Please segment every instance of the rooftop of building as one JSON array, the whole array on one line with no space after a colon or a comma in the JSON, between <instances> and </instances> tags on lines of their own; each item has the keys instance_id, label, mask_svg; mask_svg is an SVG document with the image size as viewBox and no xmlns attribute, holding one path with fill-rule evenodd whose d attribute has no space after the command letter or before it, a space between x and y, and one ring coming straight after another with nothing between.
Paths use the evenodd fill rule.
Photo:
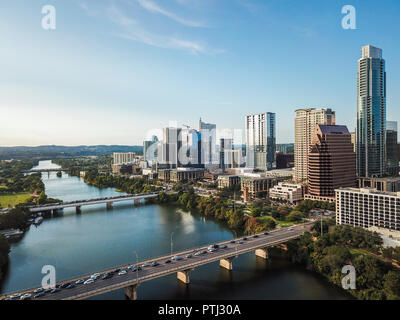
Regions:
<instances>
[{"instance_id":1,"label":"rooftop of building","mask_svg":"<svg viewBox=\"0 0 400 320\"><path fill-rule=\"evenodd\" d=\"M348 130L347 126L343 125L325 125L319 124L321 125L318 125L321 130L322 133L325 134L350 134L350 132Z\"/></svg>"},{"instance_id":2,"label":"rooftop of building","mask_svg":"<svg viewBox=\"0 0 400 320\"><path fill-rule=\"evenodd\" d=\"M380 191L376 189L372 188L358 188L349 187L345 188L340 188L334 191L351 191L357 193L367 194L378 195L383 195L395 197L400 197L400 192L392 192Z\"/></svg>"}]
</instances>

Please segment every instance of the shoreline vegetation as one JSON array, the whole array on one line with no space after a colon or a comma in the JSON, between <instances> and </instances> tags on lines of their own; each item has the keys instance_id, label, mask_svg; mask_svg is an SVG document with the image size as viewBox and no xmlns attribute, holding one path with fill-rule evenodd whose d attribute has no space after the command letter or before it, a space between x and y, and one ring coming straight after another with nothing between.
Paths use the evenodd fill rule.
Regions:
<instances>
[{"instance_id":1,"label":"shoreline vegetation","mask_svg":"<svg viewBox=\"0 0 400 320\"><path fill-rule=\"evenodd\" d=\"M398 266L400 259L400 248L384 248L382 239L377 233L362 229L336 224L334 219L326 219L322 221L316 221L312 229L296 240L292 240L287 243L288 250L280 255L289 258L292 262L320 275L335 286L342 288L342 267L346 265L353 265L356 270L356 290L346 290L352 297L362 300L400 300L400 270ZM94 160L90 166L86 166L84 182L100 188L106 188L111 187L126 193L140 193L160 191L158 198L146 200L150 204L173 204L185 209L222 223L236 234L253 234L292 224L300 223L309 217L312 210L333 210L335 205L327 203L307 200L303 201L293 208L284 204L271 203L267 198L254 201L248 206L238 205L231 199L233 194L236 190L223 190L215 197L202 197L195 194L192 183L178 183L173 189L177 192L173 194L166 194L160 186L145 179L139 178L130 179L125 177L99 174L98 166L93 167ZM56 161L65 169L69 169L69 174L78 176L83 167L75 166L72 171L66 164L74 164L74 160ZM321 235L321 223L323 235Z\"/></svg>"}]
</instances>

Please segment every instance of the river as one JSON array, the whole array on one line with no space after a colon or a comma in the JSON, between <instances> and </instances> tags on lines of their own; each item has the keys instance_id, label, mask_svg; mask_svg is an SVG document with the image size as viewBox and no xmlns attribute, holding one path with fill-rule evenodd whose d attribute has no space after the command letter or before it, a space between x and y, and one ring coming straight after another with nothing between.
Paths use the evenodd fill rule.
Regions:
<instances>
[{"instance_id":1,"label":"river","mask_svg":"<svg viewBox=\"0 0 400 320\"><path fill-rule=\"evenodd\" d=\"M112 210L107 210L105 204L82 207L82 215L77 215L74 209L66 209L55 218L47 219L38 227L32 225L20 241L11 245L10 262L5 276L0 286L0 292L4 293L39 286L42 278L41 270L44 265L55 265L58 280L86 274L124 264L136 262L136 252L140 260L169 253L171 249L171 233L173 242L173 251L177 251L219 241L231 239L235 236L224 226L197 215L186 212L175 206L148 205L135 207L129 202L115 203ZM282 259L275 258L268 261L258 258L252 253L242 255L234 260L234 270L230 272L219 267L218 262L200 267L190 273L191 283L187 286L177 281L175 274L141 284L138 290L138 299L339 299L350 299L343 290L331 285L320 276ZM60 178L54 172L41 174L48 196L66 201L114 196L121 194L112 189L100 189L87 185L79 177L71 177L64 173ZM125 299L124 290L118 290L110 293L98 296L92 299ZM49 161L41 161L37 167L41 169L59 167Z\"/></svg>"}]
</instances>

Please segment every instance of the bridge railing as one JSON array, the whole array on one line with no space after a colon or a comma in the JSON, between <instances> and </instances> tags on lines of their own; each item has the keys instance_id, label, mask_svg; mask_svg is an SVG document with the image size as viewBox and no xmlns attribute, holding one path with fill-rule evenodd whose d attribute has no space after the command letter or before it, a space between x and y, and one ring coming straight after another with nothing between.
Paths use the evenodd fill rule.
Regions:
<instances>
[{"instance_id":1,"label":"bridge railing","mask_svg":"<svg viewBox=\"0 0 400 320\"><path fill-rule=\"evenodd\" d=\"M215 256L205 260L201 260L192 264L166 270L167 274L182 270L189 269L194 265L202 265L208 263L198 263L201 261L207 261L211 260L216 261L227 257L231 257L237 254L241 254L252 251L257 248L267 247L282 243L300 236L300 235L295 235L266 244L261 244L251 248L240 249L234 252L232 252L216 257ZM95 270L88 274L64 280L58 281L57 284L62 284L88 278L95 272L103 274L107 272L111 272L117 268L124 269L131 265L142 264L169 258L171 253L149 258L138 262L131 260L133 262L100 271ZM210 243L207 244L191 248L178 252L172 253L172 256L177 255L183 255L207 249ZM283 228L270 231L269 234L285 231L291 228L308 225L309 223L299 224ZM231 240L240 241L243 237L233 239L220 242L216 242L220 245L230 243ZM38 287L17 291L22 294L31 292ZM148 276L140 277L141 282L149 280L146 278L155 278L160 276L154 277L154 274ZM8 293L0 297L8 297L18 292ZM163 274L159 275L163 277ZM257 234L262 235L263 233Z\"/></svg>"},{"instance_id":2,"label":"bridge railing","mask_svg":"<svg viewBox=\"0 0 400 320\"><path fill-rule=\"evenodd\" d=\"M138 279L133 279L115 284L110 286L105 287L90 291L66 298L67 299L82 299L97 295L103 293L112 291L120 288L124 288L134 284L143 282L151 280L174 273L181 271L192 269L206 264L215 262L222 259L235 257L239 255L247 253L259 248L268 247L280 244L299 237L301 235L293 235L288 237L265 244L260 244L250 248L246 248L227 253L223 255L211 256L207 259L202 259L192 263L183 265L182 266L172 267L162 271L139 277Z\"/></svg>"}]
</instances>

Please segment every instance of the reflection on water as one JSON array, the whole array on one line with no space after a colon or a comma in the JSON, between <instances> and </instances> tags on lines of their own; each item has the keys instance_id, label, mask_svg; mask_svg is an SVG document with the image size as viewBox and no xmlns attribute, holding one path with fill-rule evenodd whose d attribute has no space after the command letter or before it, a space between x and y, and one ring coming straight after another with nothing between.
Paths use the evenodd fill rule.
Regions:
<instances>
[{"instance_id":1,"label":"reflection on water","mask_svg":"<svg viewBox=\"0 0 400 320\"><path fill-rule=\"evenodd\" d=\"M169 253L171 246L171 233L173 233L173 250L177 251L214 242L231 239L235 236L221 225L197 215L193 215L174 206L165 206L153 205L134 207L131 202L115 203L113 210L107 210L105 204L82 207L82 215L77 215L74 208L65 209L58 217L46 220L37 228L32 226L21 241L12 245L9 267L1 288L1 292L8 292L40 285L42 277L41 270L43 266L48 264L56 266L58 280L90 273L123 264L136 262L135 251L141 260ZM230 271L220 268L217 262L197 268L190 273L191 284L187 286L181 283L172 275L143 283L138 290L138 299L345 299L349 298L343 291L330 285L318 276L288 262L275 259L265 261L250 253L238 257L233 262L234 270ZM42 178L45 184L48 196L66 201L114 196L120 194L113 189L100 189L87 185L79 178L65 174L59 179L54 172L49 174L43 173ZM123 290L118 290L92 299L125 299ZM41 161L38 168L58 168L48 161Z\"/></svg>"}]
</instances>

